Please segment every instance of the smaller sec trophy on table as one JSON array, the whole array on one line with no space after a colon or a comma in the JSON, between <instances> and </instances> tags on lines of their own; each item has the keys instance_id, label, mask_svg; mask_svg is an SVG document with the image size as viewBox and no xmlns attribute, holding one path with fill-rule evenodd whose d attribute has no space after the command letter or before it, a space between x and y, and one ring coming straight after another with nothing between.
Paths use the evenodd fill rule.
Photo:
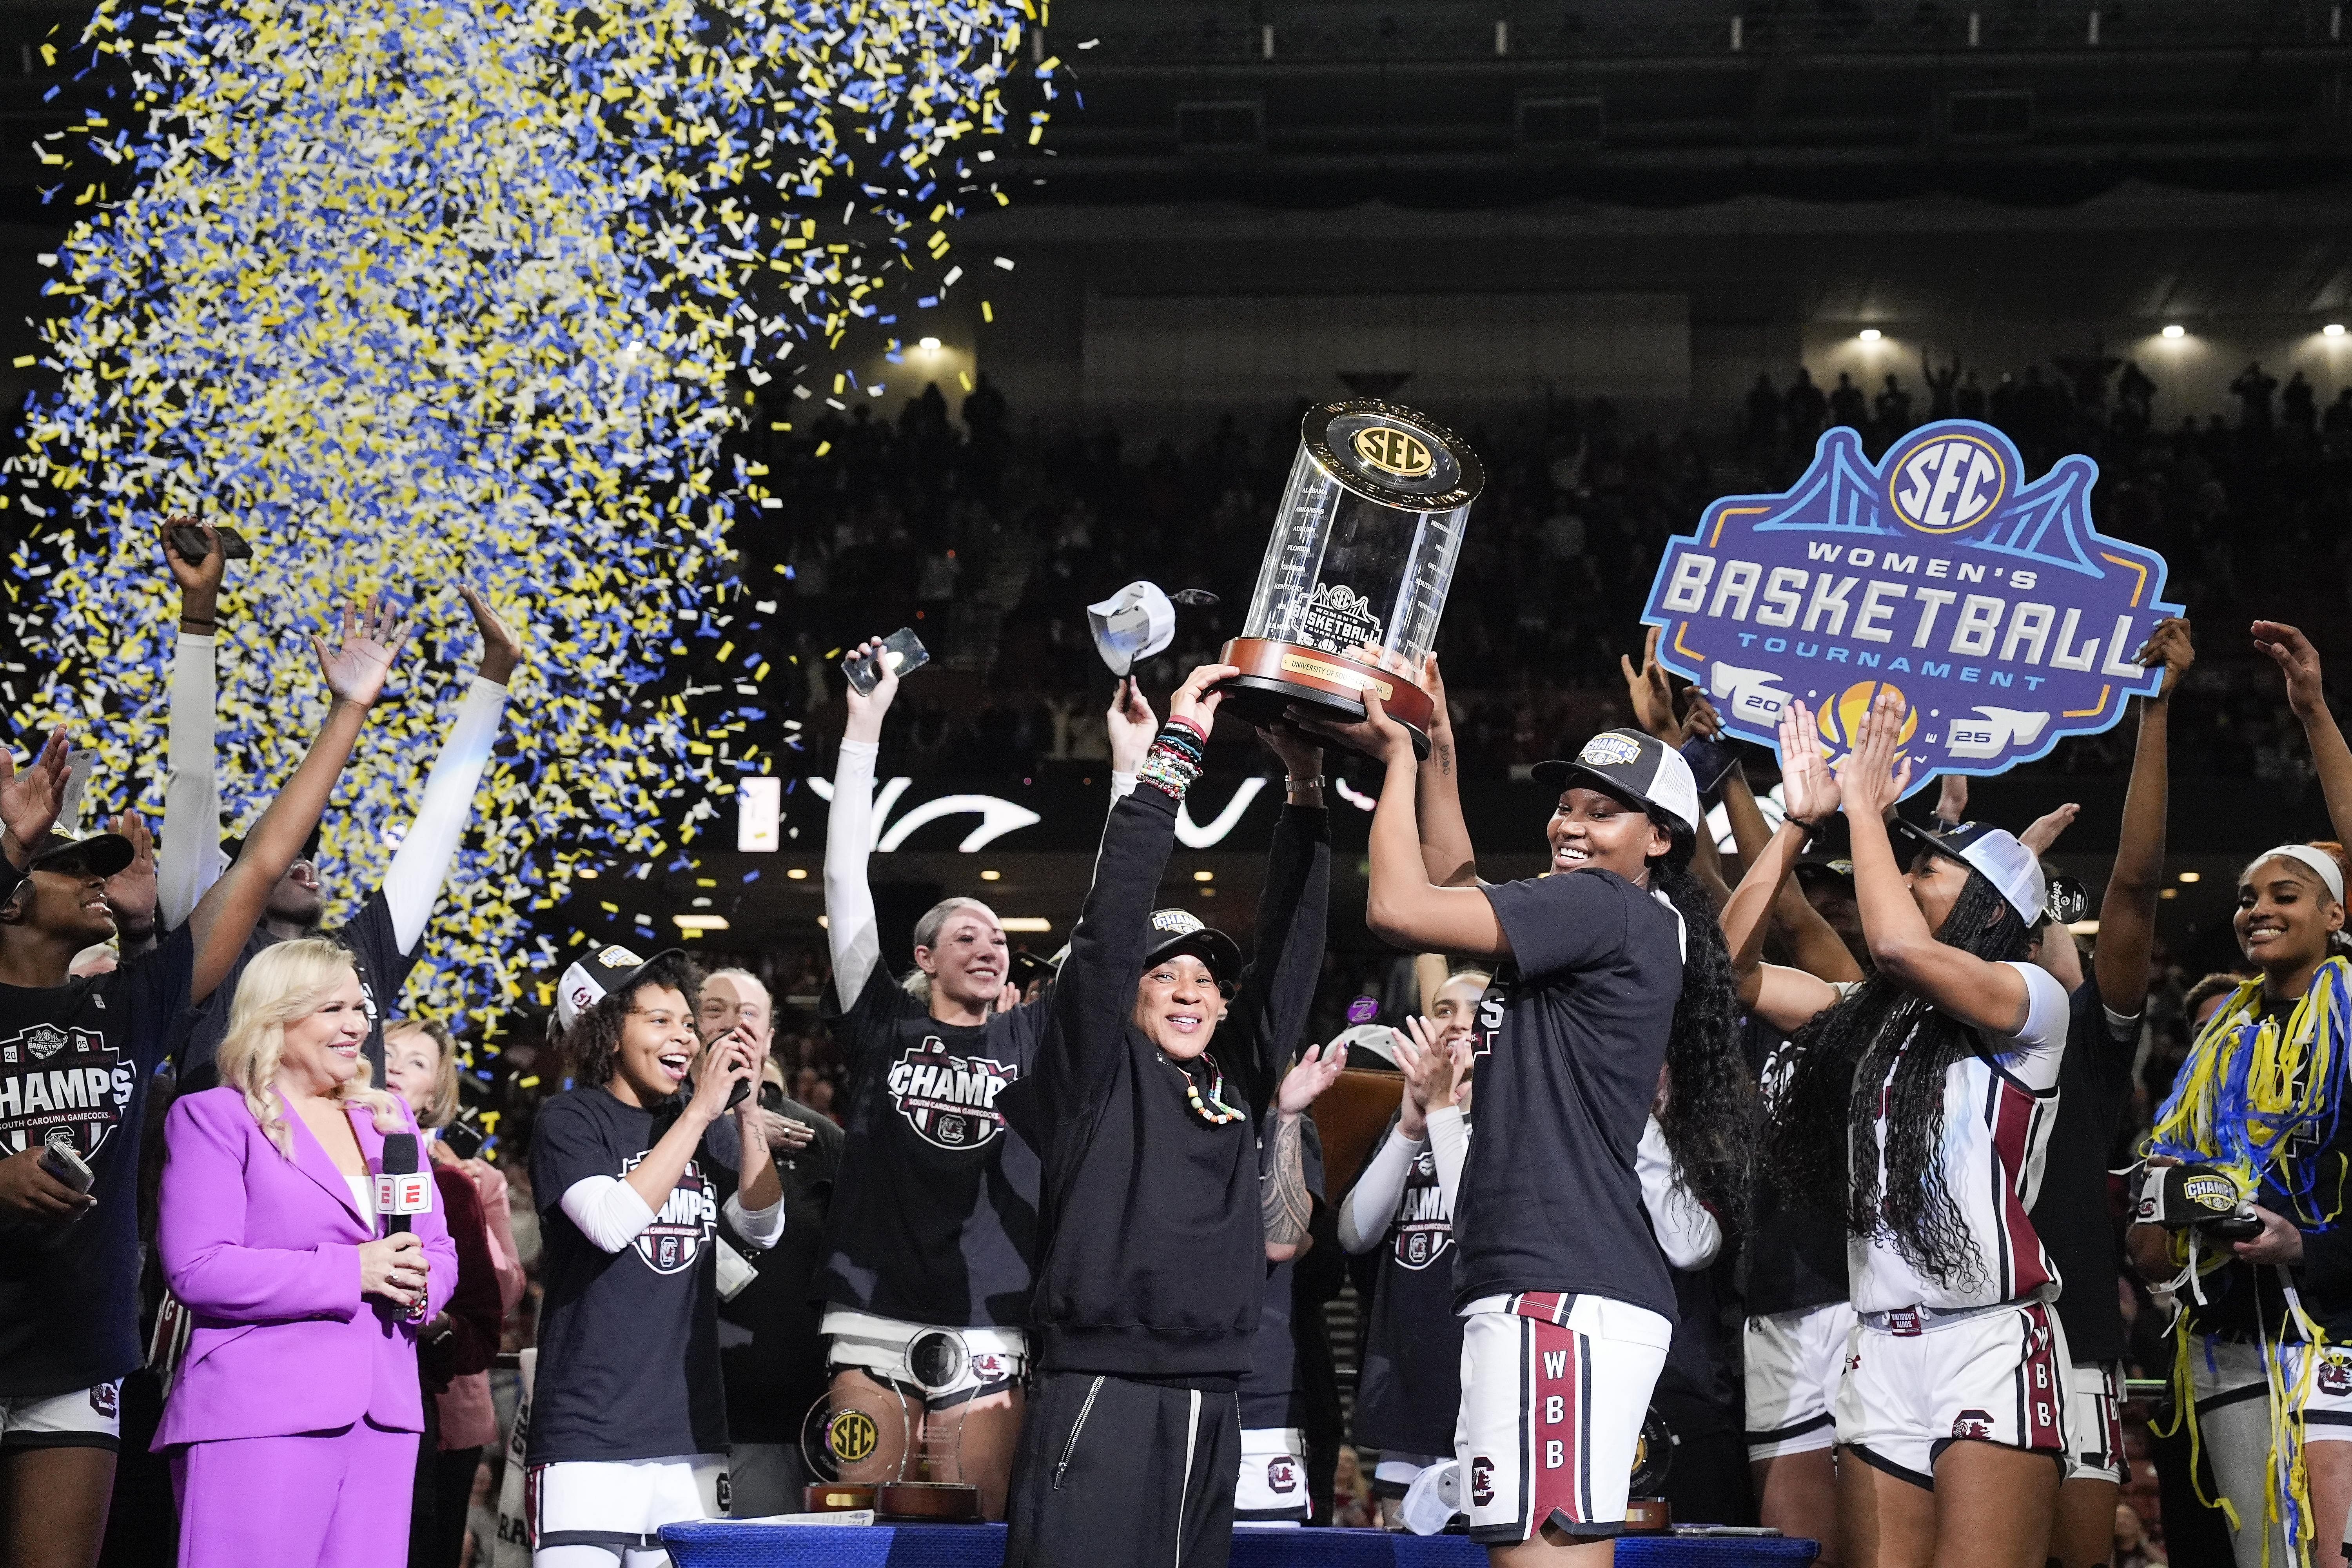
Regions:
<instances>
[{"instance_id":1,"label":"smaller sec trophy on table","mask_svg":"<svg viewBox=\"0 0 2352 1568\"><path fill-rule=\"evenodd\" d=\"M1457 436L1416 411L1382 402L1360 400L1321 405L1304 416L1302 437L1240 637L1226 643L1221 658L1242 672L1223 683L1229 707L1246 721L1265 723L1296 705L1349 722L1364 717L1363 692L1373 691L1426 755L1433 701L1417 683L1449 591L1471 506L1485 484L1482 465Z\"/></svg>"}]
</instances>

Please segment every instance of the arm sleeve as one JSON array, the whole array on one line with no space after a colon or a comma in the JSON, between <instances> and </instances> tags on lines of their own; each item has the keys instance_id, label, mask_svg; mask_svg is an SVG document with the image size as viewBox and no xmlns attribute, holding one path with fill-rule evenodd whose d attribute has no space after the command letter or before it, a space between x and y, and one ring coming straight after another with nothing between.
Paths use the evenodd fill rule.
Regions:
<instances>
[{"instance_id":1,"label":"arm sleeve","mask_svg":"<svg viewBox=\"0 0 2352 1568\"><path fill-rule=\"evenodd\" d=\"M1382 1142L1342 1202L1338 1214L1338 1237L1343 1248L1350 1254L1363 1254L1377 1246L1395 1216L1414 1157L1423 1143L1403 1134L1399 1124L1391 1123Z\"/></svg>"},{"instance_id":2,"label":"arm sleeve","mask_svg":"<svg viewBox=\"0 0 2352 1568\"><path fill-rule=\"evenodd\" d=\"M1038 1048L1037 1091L1047 1120L1059 1122L1091 1104L1099 1079L1109 1071L1124 1047L1124 1030L1133 1010L1152 904L1173 843L1177 802L1159 788L1139 789L1113 805L1108 817L1090 889L1071 936L1069 953L1056 977Z\"/></svg>"},{"instance_id":3,"label":"arm sleeve","mask_svg":"<svg viewBox=\"0 0 2352 1568\"><path fill-rule=\"evenodd\" d=\"M752 1247L763 1251L772 1248L782 1238L785 1226L785 1205L782 1196L767 1208L754 1210L744 1207L739 1193L729 1195L722 1207L722 1215L737 1237Z\"/></svg>"},{"instance_id":4,"label":"arm sleeve","mask_svg":"<svg viewBox=\"0 0 2352 1568\"><path fill-rule=\"evenodd\" d=\"M1234 1025L1252 1030L1252 1082L1246 1086L1254 1107L1270 1107L1292 1053L1302 1037L1321 972L1328 927L1330 847L1328 812L1318 808L1286 806L1277 823L1254 930L1256 950L1243 976L1230 1016Z\"/></svg>"},{"instance_id":5,"label":"arm sleeve","mask_svg":"<svg viewBox=\"0 0 2352 1568\"><path fill-rule=\"evenodd\" d=\"M1458 1106L1435 1109L1428 1116L1432 1152L1447 1215L1454 1213L1466 1159L1469 1125Z\"/></svg>"},{"instance_id":6,"label":"arm sleeve","mask_svg":"<svg viewBox=\"0 0 2352 1568\"><path fill-rule=\"evenodd\" d=\"M1115 771L1110 774L1110 798L1114 804L1129 794L1136 788L1139 775L1134 773L1122 773Z\"/></svg>"},{"instance_id":7,"label":"arm sleeve","mask_svg":"<svg viewBox=\"0 0 2352 1568\"><path fill-rule=\"evenodd\" d=\"M184 1100L168 1113L157 1243L166 1282L178 1300L200 1314L241 1324L323 1319L348 1321L362 1309L362 1274L356 1245L329 1241L310 1248L260 1248L244 1245L247 1195L244 1173L244 1138L197 1114L194 1100Z\"/></svg>"},{"instance_id":8,"label":"arm sleeve","mask_svg":"<svg viewBox=\"0 0 2352 1568\"><path fill-rule=\"evenodd\" d=\"M168 771L161 842L157 849L158 919L164 930L181 927L219 874L220 805L215 767L215 637L180 633L170 674L167 736Z\"/></svg>"},{"instance_id":9,"label":"arm sleeve","mask_svg":"<svg viewBox=\"0 0 2352 1568\"><path fill-rule=\"evenodd\" d=\"M1673 1268L1685 1270L1702 1268L1712 1263L1721 1247L1722 1233L1716 1217L1672 1180L1672 1157L1661 1126L1654 1117L1647 1119L1635 1158L1644 1205L1663 1252Z\"/></svg>"},{"instance_id":10,"label":"arm sleeve","mask_svg":"<svg viewBox=\"0 0 2352 1568\"><path fill-rule=\"evenodd\" d=\"M403 955L413 952L420 940L464 835L478 784L489 760L507 699L507 688L477 676L460 702L452 729L426 779L418 809L386 874L383 889L393 920L395 942Z\"/></svg>"},{"instance_id":11,"label":"arm sleeve","mask_svg":"<svg viewBox=\"0 0 2352 1568\"><path fill-rule=\"evenodd\" d=\"M880 959L877 916L866 873L873 842L871 809L877 742L842 742L828 815L824 875L834 991L837 1004L845 1012L855 1005Z\"/></svg>"},{"instance_id":12,"label":"arm sleeve","mask_svg":"<svg viewBox=\"0 0 2352 1568\"><path fill-rule=\"evenodd\" d=\"M592 1175L580 1180L563 1191L561 1203L562 1212L590 1242L607 1253L616 1253L630 1244L656 1218L656 1213L628 1184L612 1175Z\"/></svg>"}]
</instances>

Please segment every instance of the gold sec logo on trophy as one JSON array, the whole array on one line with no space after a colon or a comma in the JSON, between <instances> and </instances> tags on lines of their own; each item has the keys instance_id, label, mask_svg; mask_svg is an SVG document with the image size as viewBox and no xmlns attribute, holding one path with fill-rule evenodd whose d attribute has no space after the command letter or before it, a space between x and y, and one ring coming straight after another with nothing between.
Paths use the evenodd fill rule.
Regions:
<instances>
[{"instance_id":1,"label":"gold sec logo on trophy","mask_svg":"<svg viewBox=\"0 0 2352 1568\"><path fill-rule=\"evenodd\" d=\"M1221 659L1242 671L1221 684L1234 712L1250 722L1270 722L1294 705L1321 710L1341 723L1362 719L1367 691L1409 731L1424 755L1433 703L1420 683L1460 552L1471 504L1484 488L1484 468L1459 437L1415 410L1375 399L1324 404L1307 412L1301 439L1241 635L1225 645Z\"/></svg>"},{"instance_id":2,"label":"gold sec logo on trophy","mask_svg":"<svg viewBox=\"0 0 2352 1568\"><path fill-rule=\"evenodd\" d=\"M1410 431L1392 426L1374 426L1357 431L1351 443L1357 455L1367 466L1401 479L1421 479L1433 472L1435 461L1428 446Z\"/></svg>"}]
</instances>

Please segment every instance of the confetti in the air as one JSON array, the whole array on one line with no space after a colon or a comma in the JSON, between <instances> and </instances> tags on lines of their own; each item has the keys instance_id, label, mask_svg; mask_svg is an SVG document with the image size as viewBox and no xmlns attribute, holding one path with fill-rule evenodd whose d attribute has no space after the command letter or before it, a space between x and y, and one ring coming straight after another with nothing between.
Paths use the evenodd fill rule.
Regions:
<instances>
[{"instance_id":1,"label":"confetti in the air","mask_svg":"<svg viewBox=\"0 0 2352 1568\"><path fill-rule=\"evenodd\" d=\"M329 811L325 858L340 916L381 877L451 716L477 647L452 584L473 581L524 631L529 648L468 839L407 1001L451 1021L492 1022L552 955L530 925L600 864L626 875L675 857L735 774L766 768L768 659L746 642L730 522L773 505L759 468L722 446L761 397L772 405L864 319L939 300L956 277L950 227L970 201L1006 199L962 152L991 136L1037 141L1047 115L1005 105L1016 75L1049 102L1055 62L1020 65L1026 0L865 0L853 4L649 0L604 12L541 0L392 0L368 6L102 2L83 40L122 83L84 117L85 150L39 149L67 173L52 197L89 209L53 263L40 329L60 390L34 399L3 504L19 509L8 611L29 660L0 687L20 727L63 720L102 754L99 791L115 804L160 802L174 592L156 553L156 521L180 510L238 527L257 553L233 568L220 641L220 771L233 830L259 811L300 755L325 700L306 642L341 600L381 588L416 599L424 626Z\"/></svg>"}]
</instances>

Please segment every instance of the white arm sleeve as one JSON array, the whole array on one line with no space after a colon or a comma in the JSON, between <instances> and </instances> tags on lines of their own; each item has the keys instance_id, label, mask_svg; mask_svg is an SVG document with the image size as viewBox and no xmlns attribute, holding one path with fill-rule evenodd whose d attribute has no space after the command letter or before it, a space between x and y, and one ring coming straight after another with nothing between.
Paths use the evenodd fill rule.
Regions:
<instances>
[{"instance_id":1,"label":"white arm sleeve","mask_svg":"<svg viewBox=\"0 0 2352 1568\"><path fill-rule=\"evenodd\" d=\"M776 1202L765 1209L749 1210L741 1205L740 1193L729 1196L722 1209L722 1215L739 1237L754 1247L763 1251L773 1247L782 1237L785 1227L785 1206L781 1194Z\"/></svg>"},{"instance_id":2,"label":"white arm sleeve","mask_svg":"<svg viewBox=\"0 0 2352 1568\"><path fill-rule=\"evenodd\" d=\"M182 633L178 634L169 681L168 766L162 841L157 852L158 918L164 930L182 927L220 872L220 809L215 757L216 684L214 637Z\"/></svg>"},{"instance_id":3,"label":"white arm sleeve","mask_svg":"<svg viewBox=\"0 0 2352 1568\"><path fill-rule=\"evenodd\" d=\"M607 1253L616 1253L627 1246L656 1218L656 1213L629 1184L607 1174L584 1177L563 1193L560 1208L590 1242Z\"/></svg>"},{"instance_id":4,"label":"white arm sleeve","mask_svg":"<svg viewBox=\"0 0 2352 1568\"><path fill-rule=\"evenodd\" d=\"M1337 1218L1337 1236L1344 1249L1350 1254L1364 1254L1379 1245L1397 1212L1412 1163L1423 1143L1403 1134L1400 1125L1393 1124L1342 1202Z\"/></svg>"},{"instance_id":5,"label":"white arm sleeve","mask_svg":"<svg viewBox=\"0 0 2352 1568\"><path fill-rule=\"evenodd\" d=\"M1132 773L1124 773L1114 771L1110 775L1110 797L1113 804L1123 798L1133 791L1137 785L1139 774Z\"/></svg>"},{"instance_id":6,"label":"white arm sleeve","mask_svg":"<svg viewBox=\"0 0 2352 1568\"><path fill-rule=\"evenodd\" d=\"M1673 1181L1671 1153L1658 1121L1648 1118L1637 1151L1636 1164L1644 1205L1664 1254L1672 1268L1686 1270L1704 1268L1714 1261L1720 1248L1723 1235L1716 1217Z\"/></svg>"},{"instance_id":7,"label":"white arm sleeve","mask_svg":"<svg viewBox=\"0 0 2352 1568\"><path fill-rule=\"evenodd\" d=\"M383 888L393 921L396 944L403 954L413 951L422 936L454 859L471 814L475 795L491 753L508 694L507 687L476 676L460 703L452 729L427 777L418 808L387 871Z\"/></svg>"},{"instance_id":8,"label":"white arm sleeve","mask_svg":"<svg viewBox=\"0 0 2352 1568\"><path fill-rule=\"evenodd\" d=\"M1432 1149L1446 1213L1450 1215L1455 1211L1466 1154L1469 1125L1458 1106L1432 1109L1427 1117Z\"/></svg>"},{"instance_id":9,"label":"white arm sleeve","mask_svg":"<svg viewBox=\"0 0 2352 1568\"><path fill-rule=\"evenodd\" d=\"M845 1012L855 1006L880 960L877 919L866 876L873 841L871 809L877 742L841 742L829 812L824 875L834 987L837 1003Z\"/></svg>"}]
</instances>

